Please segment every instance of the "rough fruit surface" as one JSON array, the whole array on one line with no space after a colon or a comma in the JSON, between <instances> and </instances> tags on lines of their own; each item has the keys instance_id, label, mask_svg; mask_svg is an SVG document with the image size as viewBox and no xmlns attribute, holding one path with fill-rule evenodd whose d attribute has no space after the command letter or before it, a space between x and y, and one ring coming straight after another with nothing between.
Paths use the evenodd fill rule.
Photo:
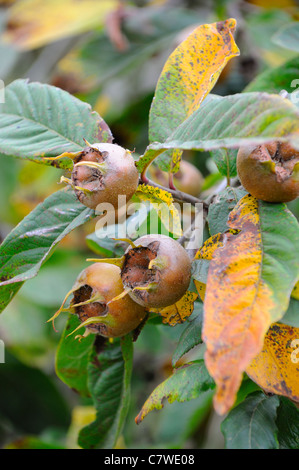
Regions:
<instances>
[{"instance_id":1,"label":"rough fruit surface","mask_svg":"<svg viewBox=\"0 0 299 470\"><path fill-rule=\"evenodd\" d=\"M75 166L72 175L72 182L74 186L82 188L91 192L75 189L76 194L81 203L88 207L95 209L100 203L110 203L116 210L118 207L118 195L125 195L127 203L137 189L139 178L138 170L136 169L134 160L130 152L116 144L104 143L97 143L84 149L75 163L84 162L82 161L104 164L104 171L87 166Z\"/></svg>"},{"instance_id":2,"label":"rough fruit surface","mask_svg":"<svg viewBox=\"0 0 299 470\"><path fill-rule=\"evenodd\" d=\"M94 263L81 272L76 281L71 306L74 306L75 313L83 323L91 317L103 317L103 323L93 323L86 328L93 332L101 335L105 337L120 337L125 335L137 328L147 314L146 310L141 305L137 304L127 295L110 303L109 302L123 292L123 287L120 275L120 268L112 264L100 263ZM99 300L76 307L77 304L87 302L94 297Z\"/></svg>"},{"instance_id":3,"label":"rough fruit surface","mask_svg":"<svg viewBox=\"0 0 299 470\"><path fill-rule=\"evenodd\" d=\"M147 235L140 238L135 241L136 248L130 248L126 251L124 265L122 269L121 276L124 287L129 290L129 294L134 301L148 308L162 308L173 304L179 300L185 293L189 285L191 277L191 261L185 249L176 241L164 235Z\"/></svg>"},{"instance_id":4,"label":"rough fruit surface","mask_svg":"<svg viewBox=\"0 0 299 470\"><path fill-rule=\"evenodd\" d=\"M299 196L299 152L291 147L288 143L274 142L268 144L255 147L240 148L237 157L237 169L240 180L245 189L253 196L264 201L271 202L288 202L295 199Z\"/></svg>"}]
</instances>

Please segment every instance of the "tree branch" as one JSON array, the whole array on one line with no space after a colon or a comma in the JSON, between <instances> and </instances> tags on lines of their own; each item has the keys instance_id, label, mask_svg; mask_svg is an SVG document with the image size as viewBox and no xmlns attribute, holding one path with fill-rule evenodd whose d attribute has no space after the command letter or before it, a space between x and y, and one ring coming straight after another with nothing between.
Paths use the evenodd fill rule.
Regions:
<instances>
[{"instance_id":1,"label":"tree branch","mask_svg":"<svg viewBox=\"0 0 299 470\"><path fill-rule=\"evenodd\" d=\"M170 193L173 197L173 199L179 202L185 202L189 203L193 205L200 204L202 204L204 209L208 209L208 204L204 201L200 199L176 189L167 188L154 182L154 181L148 179L144 180L140 179L138 184L143 184L152 186L161 189Z\"/></svg>"}]
</instances>

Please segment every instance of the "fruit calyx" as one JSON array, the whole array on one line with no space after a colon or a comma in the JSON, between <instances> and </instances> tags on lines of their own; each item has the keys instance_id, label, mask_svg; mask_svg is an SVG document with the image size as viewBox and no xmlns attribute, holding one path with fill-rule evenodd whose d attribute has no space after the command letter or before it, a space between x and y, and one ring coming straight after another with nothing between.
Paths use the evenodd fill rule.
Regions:
<instances>
[{"instance_id":1,"label":"fruit calyx","mask_svg":"<svg viewBox=\"0 0 299 470\"><path fill-rule=\"evenodd\" d=\"M65 298L60 308L49 321L54 321L60 313L64 311L77 315L81 323L71 334L83 327L87 328L84 336L90 333L100 334L102 336L111 338L124 336L138 327L147 314L146 309L136 303L128 296L123 296L123 286L120 275L120 268L112 264L102 263L104 264L96 263L89 266L81 272L76 281L74 286ZM73 296L68 309L64 307L67 300L72 294Z\"/></svg>"},{"instance_id":2,"label":"fruit calyx","mask_svg":"<svg viewBox=\"0 0 299 470\"><path fill-rule=\"evenodd\" d=\"M238 152L237 159L237 170L240 181L246 190L254 197L263 201L276 203L287 202L296 199L299 195L299 152L286 142L275 141L267 144L256 146L241 147Z\"/></svg>"},{"instance_id":3,"label":"fruit calyx","mask_svg":"<svg viewBox=\"0 0 299 470\"><path fill-rule=\"evenodd\" d=\"M266 145L262 145L256 148L254 152L252 153L252 157L257 159L261 162L269 162L273 172L275 173L278 182L283 182L287 180L292 174L296 163L299 163L299 151L295 151L289 144L280 142L273 142Z\"/></svg>"},{"instance_id":4,"label":"fruit calyx","mask_svg":"<svg viewBox=\"0 0 299 470\"><path fill-rule=\"evenodd\" d=\"M126 252L122 269L121 276L124 287L130 291L134 291L135 295L143 302L147 302L150 290L153 290L159 283L161 279L161 270L153 262L157 259L157 255L159 247L159 241L154 241L147 246L139 246L130 249Z\"/></svg>"},{"instance_id":5,"label":"fruit calyx","mask_svg":"<svg viewBox=\"0 0 299 470\"><path fill-rule=\"evenodd\" d=\"M89 194L95 193L104 189L105 185L104 176L108 169L107 163L105 161L108 155L107 151L102 152L94 147L87 147L78 155L77 155L74 161L74 167L72 172L71 181L73 187L80 202L84 203Z\"/></svg>"},{"instance_id":6,"label":"fruit calyx","mask_svg":"<svg viewBox=\"0 0 299 470\"><path fill-rule=\"evenodd\" d=\"M124 287L129 290L130 297L136 302L148 308L164 308L177 302L185 293L188 289L191 277L191 261L185 249L175 240L164 235L153 234L143 236L135 241L137 248L128 248L125 254L125 261L121 272L121 276Z\"/></svg>"},{"instance_id":7,"label":"fruit calyx","mask_svg":"<svg viewBox=\"0 0 299 470\"><path fill-rule=\"evenodd\" d=\"M66 183L74 189L76 195L81 203L87 207L95 210L99 204L106 204L105 208L99 206L99 212L103 213L108 210L120 210L131 198L137 189L139 182L139 175L132 153L128 150L116 144L108 143L98 143L90 144L86 141L87 147L78 152L66 152L56 157L46 158L48 160L55 160L67 157L73 161L73 167L71 178L61 177L61 183ZM112 207L106 208L109 203Z\"/></svg>"}]
</instances>

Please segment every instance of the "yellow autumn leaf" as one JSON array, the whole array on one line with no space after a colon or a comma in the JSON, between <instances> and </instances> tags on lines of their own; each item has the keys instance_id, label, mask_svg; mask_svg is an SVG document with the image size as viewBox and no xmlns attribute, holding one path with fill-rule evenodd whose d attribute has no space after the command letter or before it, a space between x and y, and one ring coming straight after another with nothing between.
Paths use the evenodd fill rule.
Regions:
<instances>
[{"instance_id":1,"label":"yellow autumn leaf","mask_svg":"<svg viewBox=\"0 0 299 470\"><path fill-rule=\"evenodd\" d=\"M138 188L135 194L141 201L149 202L153 207L167 230L171 233L176 237L180 237L182 235L182 231L180 217L179 213L177 209L174 204L173 198L171 194L165 190L148 185L143 184L138 186Z\"/></svg>"},{"instance_id":2,"label":"yellow autumn leaf","mask_svg":"<svg viewBox=\"0 0 299 470\"><path fill-rule=\"evenodd\" d=\"M272 323L280 319L286 310L289 302L290 288L298 278L298 223L283 204L274 207L258 200L247 194L239 202L230 214L227 226L236 231L223 233L223 246L215 250L209 267L204 306L203 338L207 348L205 358L206 365L217 386L214 402L215 409L220 414L227 412L233 404L242 379L242 374L253 359L262 349L266 332ZM273 223L279 216L283 223L278 226ZM261 216L263 225L263 231L261 227Z\"/></svg>"},{"instance_id":3,"label":"yellow autumn leaf","mask_svg":"<svg viewBox=\"0 0 299 470\"><path fill-rule=\"evenodd\" d=\"M200 249L196 254L194 258L195 260L198 259L211 260L216 249L223 245L222 238L223 240L223 233L219 233L212 236L207 240L205 241L203 245ZM200 297L203 302L204 300L206 288L206 284L195 279L194 278L194 283Z\"/></svg>"},{"instance_id":4,"label":"yellow autumn leaf","mask_svg":"<svg viewBox=\"0 0 299 470\"><path fill-rule=\"evenodd\" d=\"M209 24L199 26L184 42L177 50L178 54L181 53L181 49L189 50L190 56L190 61L183 60L186 66L184 69L182 79L184 86L189 92L190 100L187 113L187 116L191 115L197 108L214 86L226 64L232 58L239 55L239 50L235 42L233 37L236 27L236 20L232 18L225 21Z\"/></svg>"},{"instance_id":5,"label":"yellow autumn leaf","mask_svg":"<svg viewBox=\"0 0 299 470\"><path fill-rule=\"evenodd\" d=\"M32 49L40 47L57 40L70 36L82 33L103 25L108 14L114 10L118 4L118 0L26 0L20 0L10 8L8 17L7 28L2 37L4 41L15 44L22 49Z\"/></svg>"},{"instance_id":6,"label":"yellow autumn leaf","mask_svg":"<svg viewBox=\"0 0 299 470\"><path fill-rule=\"evenodd\" d=\"M194 279L194 283L201 300L204 302L205 293L206 289L206 284L201 282Z\"/></svg>"},{"instance_id":7,"label":"yellow autumn leaf","mask_svg":"<svg viewBox=\"0 0 299 470\"><path fill-rule=\"evenodd\" d=\"M255 357L246 370L247 375L263 389L267 392L285 396L295 401L299 402L299 328L293 327L275 322L270 328L265 337L264 345L262 351Z\"/></svg>"},{"instance_id":8,"label":"yellow autumn leaf","mask_svg":"<svg viewBox=\"0 0 299 470\"><path fill-rule=\"evenodd\" d=\"M175 49L166 62L162 71L156 87L155 96L150 112L149 127L150 142L156 141L163 142L171 133L175 129L196 110L204 99L214 86L221 72L229 60L239 54L239 50L234 40L233 36L236 26L236 20L232 18L224 21L199 26ZM172 172L177 173L181 151L173 150L173 163Z\"/></svg>"},{"instance_id":9,"label":"yellow autumn leaf","mask_svg":"<svg viewBox=\"0 0 299 470\"><path fill-rule=\"evenodd\" d=\"M273 9L274 8L280 8L295 7L297 6L295 1L293 0L249 0L249 3L251 3L260 7Z\"/></svg>"},{"instance_id":10,"label":"yellow autumn leaf","mask_svg":"<svg viewBox=\"0 0 299 470\"><path fill-rule=\"evenodd\" d=\"M299 280L294 287L292 292L291 295L294 298L298 300L299 300Z\"/></svg>"},{"instance_id":11,"label":"yellow autumn leaf","mask_svg":"<svg viewBox=\"0 0 299 470\"><path fill-rule=\"evenodd\" d=\"M200 249L196 254L194 259L201 259L212 260L215 250L220 247L223 246L223 234L221 233L217 233L206 240L203 245Z\"/></svg>"},{"instance_id":12,"label":"yellow autumn leaf","mask_svg":"<svg viewBox=\"0 0 299 470\"><path fill-rule=\"evenodd\" d=\"M77 406L72 410L71 423L67 433L66 440L67 448L73 449L75 448L79 449L80 448L77 442L79 431L84 427L88 425L93 422L96 418L96 409L92 406Z\"/></svg>"},{"instance_id":13,"label":"yellow autumn leaf","mask_svg":"<svg viewBox=\"0 0 299 470\"><path fill-rule=\"evenodd\" d=\"M175 326L175 325L183 323L192 313L194 309L194 303L198 296L195 292L187 291L183 297L179 301L172 305L161 309L151 309L151 312L159 314L162 318L162 322L171 326Z\"/></svg>"}]
</instances>

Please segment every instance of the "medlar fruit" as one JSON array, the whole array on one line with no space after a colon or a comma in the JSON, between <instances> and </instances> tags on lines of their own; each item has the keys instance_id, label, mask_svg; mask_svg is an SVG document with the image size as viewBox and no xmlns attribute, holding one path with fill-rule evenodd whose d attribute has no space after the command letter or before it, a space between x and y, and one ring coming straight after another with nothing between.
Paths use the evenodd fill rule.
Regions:
<instances>
[{"instance_id":1,"label":"medlar fruit","mask_svg":"<svg viewBox=\"0 0 299 470\"><path fill-rule=\"evenodd\" d=\"M58 311L50 320L54 320L62 311L68 311L78 316L82 324L77 328L86 327L86 333L92 332L110 338L123 336L136 329L145 317L147 313L146 309L139 304L135 303L128 295L123 295L124 290L120 274L120 268L112 264L102 263L94 263L82 271L79 275L72 290L68 293L61 307ZM63 308L67 299L72 293L73 295L69 308Z\"/></svg>"},{"instance_id":2,"label":"medlar fruit","mask_svg":"<svg viewBox=\"0 0 299 470\"><path fill-rule=\"evenodd\" d=\"M164 235L145 235L134 242L135 247L129 247L125 252L121 275L122 282L130 297L137 303L147 308L162 308L173 304L179 300L185 293L189 285L191 276L191 261L185 249L176 240Z\"/></svg>"},{"instance_id":3,"label":"medlar fruit","mask_svg":"<svg viewBox=\"0 0 299 470\"><path fill-rule=\"evenodd\" d=\"M299 152L293 148L287 143L277 141L255 147L246 147L240 148L237 157L237 168L239 179L246 190L253 196L258 199L269 202L288 202L295 199L299 196Z\"/></svg>"},{"instance_id":4,"label":"medlar fruit","mask_svg":"<svg viewBox=\"0 0 299 470\"><path fill-rule=\"evenodd\" d=\"M72 172L71 181L77 196L81 203L90 208L95 209L101 203L111 203L117 210L119 201L118 198L119 195L125 196L127 202L132 197L138 186L139 179L139 175L133 158L131 152L118 145L109 143L97 143L86 148L78 154L74 163L74 168Z\"/></svg>"},{"instance_id":5,"label":"medlar fruit","mask_svg":"<svg viewBox=\"0 0 299 470\"><path fill-rule=\"evenodd\" d=\"M174 174L173 182L175 186L178 190L197 197L200 193L204 180L202 175L200 171L191 163L183 159L180 163L180 168L178 172ZM150 178L157 183L163 186L167 186L169 177L168 173L161 170L158 167L151 165L148 170Z\"/></svg>"}]
</instances>

